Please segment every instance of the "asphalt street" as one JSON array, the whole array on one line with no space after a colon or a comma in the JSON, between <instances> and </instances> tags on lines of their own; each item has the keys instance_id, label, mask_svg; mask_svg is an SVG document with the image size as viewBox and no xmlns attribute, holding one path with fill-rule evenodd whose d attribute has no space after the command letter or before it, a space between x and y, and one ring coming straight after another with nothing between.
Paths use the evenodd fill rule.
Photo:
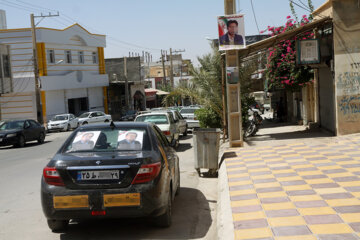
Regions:
<instances>
[{"instance_id":1,"label":"asphalt street","mask_svg":"<svg viewBox=\"0 0 360 240\"><path fill-rule=\"evenodd\" d=\"M44 144L28 143L24 148L0 147L0 188L1 192L0 203L0 239L14 240L23 239L49 240L56 239L66 240L97 239L107 240L118 239L216 239L216 214L217 192L217 178L209 178L199 177L193 167L194 155L192 134L182 138L178 150L181 172L181 193L175 199L173 207L173 223L170 228L162 229L154 227L145 219L127 219L77 222L71 223L66 232L54 233L49 229L42 211L40 199L40 181L43 168L68 136L70 132L48 134Z\"/></svg>"}]
</instances>

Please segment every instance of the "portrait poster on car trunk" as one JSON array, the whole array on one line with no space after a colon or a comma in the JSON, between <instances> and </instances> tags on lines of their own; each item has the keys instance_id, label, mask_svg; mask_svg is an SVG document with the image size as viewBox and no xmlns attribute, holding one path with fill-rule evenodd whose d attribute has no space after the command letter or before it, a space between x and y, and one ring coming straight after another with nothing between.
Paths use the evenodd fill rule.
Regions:
<instances>
[{"instance_id":1,"label":"portrait poster on car trunk","mask_svg":"<svg viewBox=\"0 0 360 240\"><path fill-rule=\"evenodd\" d=\"M78 132L72 143L72 147L71 151L88 150L90 150L94 148L97 141L99 137L100 133L100 131L88 131L84 132Z\"/></svg>"},{"instance_id":2,"label":"portrait poster on car trunk","mask_svg":"<svg viewBox=\"0 0 360 240\"><path fill-rule=\"evenodd\" d=\"M244 14L239 14L237 15L233 15L219 16L218 19L219 44L219 50L228 50L239 49L244 48L246 44L245 41L244 18Z\"/></svg>"},{"instance_id":3,"label":"portrait poster on car trunk","mask_svg":"<svg viewBox=\"0 0 360 240\"><path fill-rule=\"evenodd\" d=\"M119 131L118 140L118 147L116 147L120 150L140 150L142 149L143 139L143 132L141 131L130 130L128 131Z\"/></svg>"}]
</instances>

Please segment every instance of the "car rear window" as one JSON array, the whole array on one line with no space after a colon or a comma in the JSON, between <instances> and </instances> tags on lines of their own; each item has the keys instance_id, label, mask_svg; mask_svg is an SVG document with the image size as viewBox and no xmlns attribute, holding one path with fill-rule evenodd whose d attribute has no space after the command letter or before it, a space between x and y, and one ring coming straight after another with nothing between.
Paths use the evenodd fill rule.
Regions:
<instances>
[{"instance_id":1,"label":"car rear window","mask_svg":"<svg viewBox=\"0 0 360 240\"><path fill-rule=\"evenodd\" d=\"M180 112L180 113L185 114L192 114L198 109L192 108L188 108L186 109L182 109Z\"/></svg>"},{"instance_id":2,"label":"car rear window","mask_svg":"<svg viewBox=\"0 0 360 240\"><path fill-rule=\"evenodd\" d=\"M68 143L64 149L64 152L103 152L126 151L147 151L151 150L151 146L147 130L144 128L118 128L114 129L108 128L110 129L86 129L79 131L73 136L71 138Z\"/></svg>"},{"instance_id":3,"label":"car rear window","mask_svg":"<svg viewBox=\"0 0 360 240\"><path fill-rule=\"evenodd\" d=\"M137 117L135 121L138 122L148 122L156 124L169 124L167 116L165 114L163 115L158 114L156 115L145 115L141 116L141 115Z\"/></svg>"}]
</instances>

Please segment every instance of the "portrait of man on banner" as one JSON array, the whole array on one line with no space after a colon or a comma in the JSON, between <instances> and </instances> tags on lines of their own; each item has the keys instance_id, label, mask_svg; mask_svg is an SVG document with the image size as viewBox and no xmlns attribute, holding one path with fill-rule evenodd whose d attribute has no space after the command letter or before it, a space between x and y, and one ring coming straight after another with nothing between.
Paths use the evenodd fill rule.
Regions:
<instances>
[{"instance_id":1,"label":"portrait of man on banner","mask_svg":"<svg viewBox=\"0 0 360 240\"><path fill-rule=\"evenodd\" d=\"M239 49L245 47L244 24L244 16L242 15L230 15L228 16L222 16L218 17L219 42L219 49L222 50Z\"/></svg>"}]
</instances>

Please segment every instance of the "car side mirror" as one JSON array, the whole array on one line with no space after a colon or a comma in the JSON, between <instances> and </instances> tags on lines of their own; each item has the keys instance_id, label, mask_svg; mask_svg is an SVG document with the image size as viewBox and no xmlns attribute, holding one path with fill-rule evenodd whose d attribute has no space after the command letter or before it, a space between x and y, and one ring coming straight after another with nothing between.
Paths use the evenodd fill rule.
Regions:
<instances>
[{"instance_id":1,"label":"car side mirror","mask_svg":"<svg viewBox=\"0 0 360 240\"><path fill-rule=\"evenodd\" d=\"M89 117L90 118L92 118L91 114Z\"/></svg>"},{"instance_id":2,"label":"car side mirror","mask_svg":"<svg viewBox=\"0 0 360 240\"><path fill-rule=\"evenodd\" d=\"M24 129L26 129L30 128L30 125L26 125L25 127L24 125Z\"/></svg>"}]
</instances>

